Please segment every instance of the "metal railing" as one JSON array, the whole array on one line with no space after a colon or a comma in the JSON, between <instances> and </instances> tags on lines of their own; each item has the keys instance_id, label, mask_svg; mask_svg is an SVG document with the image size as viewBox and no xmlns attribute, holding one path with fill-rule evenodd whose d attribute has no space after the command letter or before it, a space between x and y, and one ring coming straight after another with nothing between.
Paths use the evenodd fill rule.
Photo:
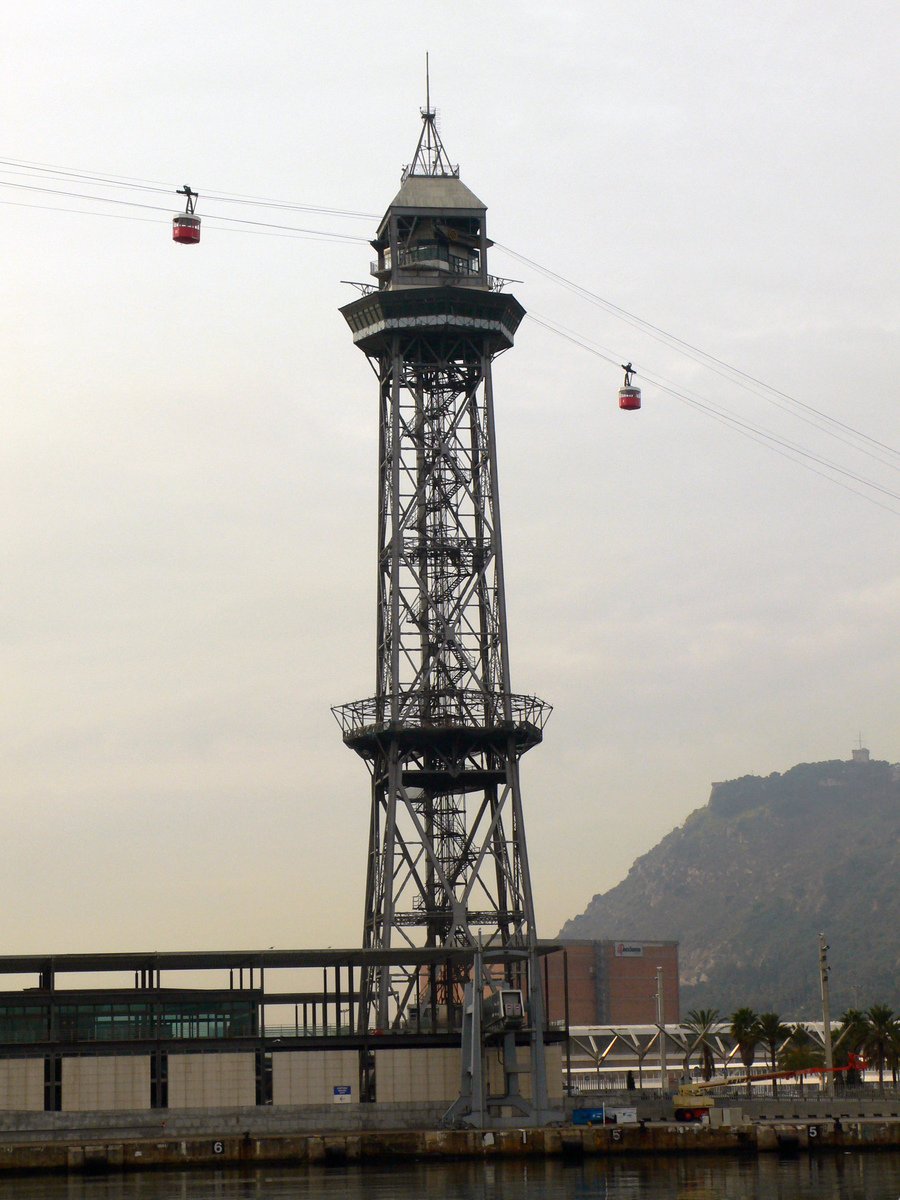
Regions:
<instances>
[{"instance_id":1,"label":"metal railing","mask_svg":"<svg viewBox=\"0 0 900 1200\"><path fill-rule=\"evenodd\" d=\"M412 262L399 262L397 266L419 266L427 269L430 264L434 270L443 271L445 262L450 274L470 278L480 278L480 268L477 264L471 265L465 260L455 256L441 257L431 256L424 261ZM391 263L386 263L382 268L377 261L371 260L370 265L370 275L380 279L389 275L392 270ZM484 278L489 291L501 291L509 280L488 274ZM381 290L372 285L358 285L366 296Z\"/></svg>"},{"instance_id":2,"label":"metal railing","mask_svg":"<svg viewBox=\"0 0 900 1200\"><path fill-rule=\"evenodd\" d=\"M645 1082L643 1087L637 1070L633 1071L634 1089L628 1088L621 1072L613 1074L589 1075L573 1066L571 1073L571 1085L582 1094L586 1094L628 1091L631 1096L658 1096L663 1094L659 1087L657 1071L653 1084ZM824 1098L826 1093L820 1082L821 1077L810 1074L802 1086L798 1081L779 1082L776 1092L771 1083L751 1083L751 1099L784 1099L811 1100ZM870 1100L891 1099L900 1097L900 1090L886 1081L883 1092L876 1080L849 1087L836 1086L835 1095L837 1099ZM739 1101L748 1097L746 1083L733 1083L708 1089L703 1093L715 1099ZM675 1092L680 1085L673 1084L668 1091ZM690 1086L701 1081L691 1078Z\"/></svg>"},{"instance_id":3,"label":"metal railing","mask_svg":"<svg viewBox=\"0 0 900 1200\"><path fill-rule=\"evenodd\" d=\"M480 274L480 264L474 256L468 258L451 253L448 247L437 244L429 244L398 250L397 261L397 266L405 266L423 264L446 264L451 272L459 274Z\"/></svg>"},{"instance_id":4,"label":"metal railing","mask_svg":"<svg viewBox=\"0 0 900 1200\"><path fill-rule=\"evenodd\" d=\"M276 1025L266 1025L265 1032L266 1041L276 1041L282 1039L307 1037L312 1038L348 1037L353 1036L358 1032L354 1024L349 1023L333 1024L309 1023L305 1025L301 1020L298 1024Z\"/></svg>"},{"instance_id":5,"label":"metal railing","mask_svg":"<svg viewBox=\"0 0 900 1200\"><path fill-rule=\"evenodd\" d=\"M459 728L503 728L507 723L507 702L512 726L531 725L542 731L553 707L534 696L495 692L487 693L472 689L459 689L446 692L427 692L413 691L396 695L396 719L392 720L395 696L372 697L331 708L345 738L384 729Z\"/></svg>"}]
</instances>

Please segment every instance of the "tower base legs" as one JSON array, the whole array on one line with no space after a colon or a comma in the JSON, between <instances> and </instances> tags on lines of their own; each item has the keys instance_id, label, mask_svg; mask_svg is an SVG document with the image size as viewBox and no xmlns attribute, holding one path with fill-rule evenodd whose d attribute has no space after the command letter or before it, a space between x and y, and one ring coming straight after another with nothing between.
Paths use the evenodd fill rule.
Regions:
<instances>
[{"instance_id":1,"label":"tower base legs","mask_svg":"<svg viewBox=\"0 0 900 1200\"><path fill-rule=\"evenodd\" d=\"M563 1111L551 1109L548 1096L543 1029L543 1005L535 953L528 953L529 1002L528 1007L530 1034L528 1051L517 1045L515 1028L506 1028L498 1032L495 1026L486 1029L484 1018L485 995L494 996L499 991L496 978L484 968L484 954L479 947L475 955L471 980L466 984L462 1027L460 1093L443 1118L444 1125L482 1129L535 1128L563 1122ZM503 1077L503 1091L491 1093L485 1068L486 1050L499 1048ZM524 1094L520 1081L526 1074L531 1080L530 1095Z\"/></svg>"}]
</instances>

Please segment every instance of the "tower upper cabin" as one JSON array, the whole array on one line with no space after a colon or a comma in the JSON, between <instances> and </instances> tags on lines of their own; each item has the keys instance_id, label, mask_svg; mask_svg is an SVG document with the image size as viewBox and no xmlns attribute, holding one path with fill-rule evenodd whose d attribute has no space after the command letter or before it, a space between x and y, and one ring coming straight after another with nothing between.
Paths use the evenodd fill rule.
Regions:
<instances>
[{"instance_id":1,"label":"tower upper cabin","mask_svg":"<svg viewBox=\"0 0 900 1200\"><path fill-rule=\"evenodd\" d=\"M370 268L378 283L341 310L352 331L355 344L369 356L409 352L407 346L395 346L392 339L465 333L467 340L440 349L451 358L496 354L511 347L524 310L514 296L502 291L503 281L487 273L487 251L492 244L486 234L486 205L460 180L458 167L450 163L435 125L435 112L428 106L421 111L423 124L412 163L403 170L401 187L382 219L372 244L379 257Z\"/></svg>"},{"instance_id":2,"label":"tower upper cabin","mask_svg":"<svg viewBox=\"0 0 900 1200\"><path fill-rule=\"evenodd\" d=\"M371 273L378 281L379 290L447 286L492 289L494 282L487 273L487 249L491 244L486 235L486 205L459 179L459 168L449 162L435 124L435 112L428 107L422 111L423 126L412 163L404 169L401 187L384 216L372 244L378 255L377 261L372 263Z\"/></svg>"}]
</instances>

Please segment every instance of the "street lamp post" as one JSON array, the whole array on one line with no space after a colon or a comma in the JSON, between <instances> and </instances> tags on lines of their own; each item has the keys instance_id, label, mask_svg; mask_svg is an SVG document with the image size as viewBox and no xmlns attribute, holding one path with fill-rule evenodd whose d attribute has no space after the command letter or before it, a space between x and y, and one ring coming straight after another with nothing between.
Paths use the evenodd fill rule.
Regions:
<instances>
[{"instance_id":1,"label":"street lamp post","mask_svg":"<svg viewBox=\"0 0 900 1200\"><path fill-rule=\"evenodd\" d=\"M827 962L827 952L829 948L824 935L819 934L819 966L822 998L823 1020L823 1034L825 1058L825 1076L826 1096L834 1097L833 1059L830 1015L829 978L830 969Z\"/></svg>"},{"instance_id":2,"label":"street lamp post","mask_svg":"<svg viewBox=\"0 0 900 1200\"><path fill-rule=\"evenodd\" d=\"M657 1011L657 1022L659 1029L660 1043L659 1056L661 1085L662 1093L666 1094L668 1085L667 1074L666 1037L664 1014L663 985L663 970L662 966L657 966L656 974L657 978L657 991L656 995Z\"/></svg>"}]
</instances>

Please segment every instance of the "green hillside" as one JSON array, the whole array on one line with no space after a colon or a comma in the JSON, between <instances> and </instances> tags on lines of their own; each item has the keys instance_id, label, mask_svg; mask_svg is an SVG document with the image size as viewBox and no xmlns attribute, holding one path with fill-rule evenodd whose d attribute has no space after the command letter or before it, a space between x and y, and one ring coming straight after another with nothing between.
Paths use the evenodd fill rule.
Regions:
<instances>
[{"instance_id":1,"label":"green hillside","mask_svg":"<svg viewBox=\"0 0 900 1200\"><path fill-rule=\"evenodd\" d=\"M830 942L832 1010L881 1002L900 1010L900 769L885 762L830 762L798 765L783 774L748 776L713 786L709 802L633 865L623 883L592 899L584 912L566 923L559 936L572 938L679 939L682 1009L714 1007L727 1014L743 1004L795 1018L821 1017L817 941L820 930Z\"/></svg>"}]
</instances>

